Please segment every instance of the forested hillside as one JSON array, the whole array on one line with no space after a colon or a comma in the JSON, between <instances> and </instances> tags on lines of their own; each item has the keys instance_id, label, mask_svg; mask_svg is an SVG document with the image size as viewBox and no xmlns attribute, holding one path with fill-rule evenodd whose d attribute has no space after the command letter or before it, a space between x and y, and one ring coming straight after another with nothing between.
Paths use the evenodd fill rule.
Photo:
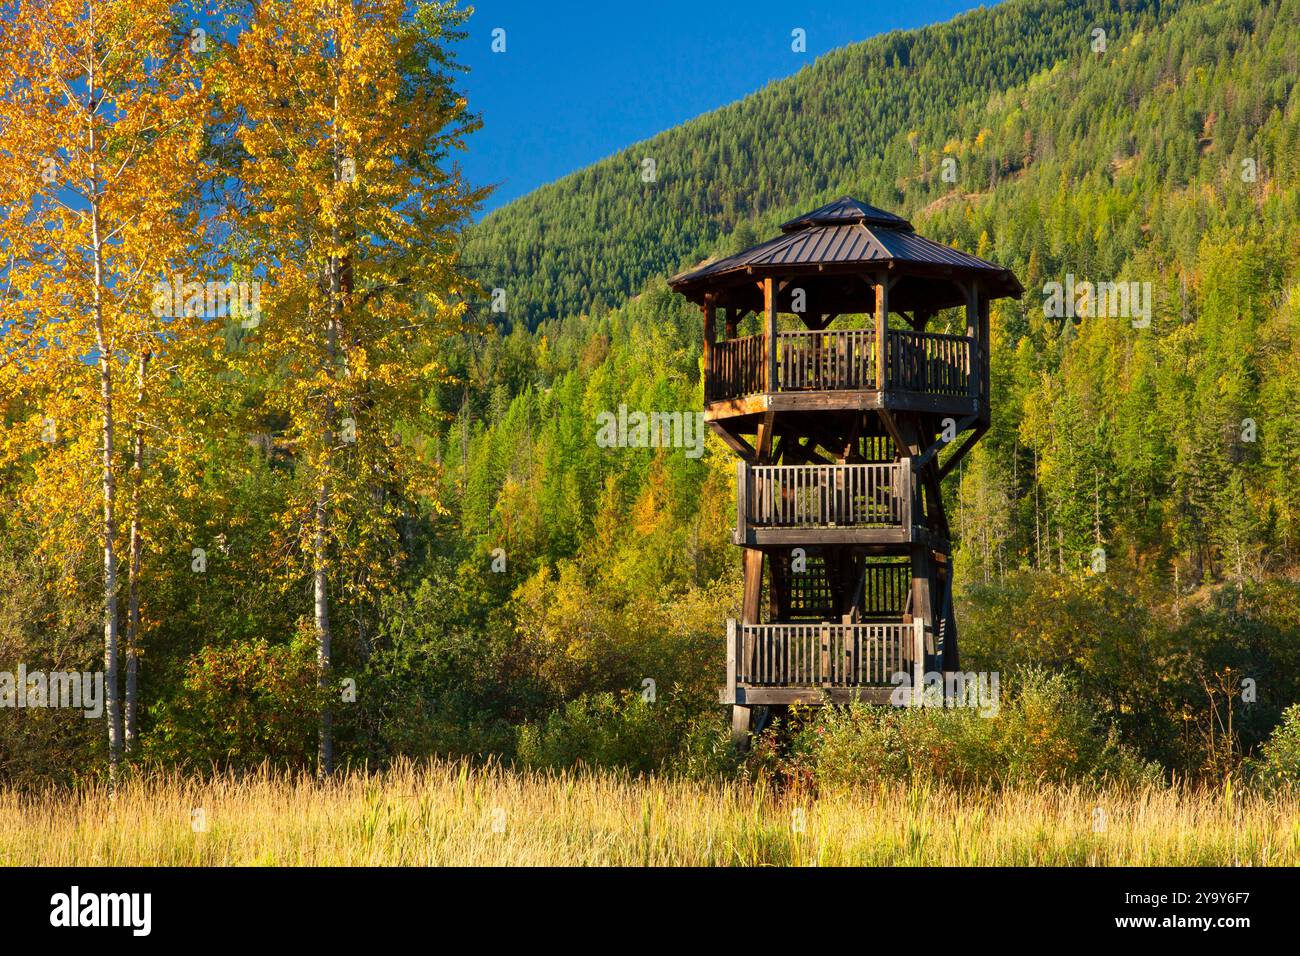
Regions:
<instances>
[{"instance_id":1,"label":"forested hillside","mask_svg":"<svg viewBox=\"0 0 1300 956\"><path fill-rule=\"evenodd\" d=\"M485 286L507 289L509 320L528 324L621 303L652 277L670 274L721 247L738 248L782 221L815 206L814 198L860 193L879 207L913 215L952 186L938 181L935 163L979 131L970 127L996 96L1082 59L1094 28L1104 29L1113 53L1163 25L1179 8L1178 0L1118 2L1038 0L1006 3L916 31L896 31L830 53L793 76L740 101L634 145L605 160L550 184L488 216L470 238L465 257ZM980 152L959 172L958 187L982 191L1034 158L1028 142L1022 150ZM654 182L643 180L644 160L654 160ZM1032 128L1031 117L1021 117L1022 129Z\"/></svg>"},{"instance_id":2,"label":"forested hillside","mask_svg":"<svg viewBox=\"0 0 1300 956\"><path fill-rule=\"evenodd\" d=\"M548 187L488 217L469 244L508 291L510 332L480 343L465 368L474 385L445 404L462 418L445 434L449 474L461 494L460 529L469 541L506 547L536 573L517 594L523 626L577 654L611 654L610 646L642 647L663 625L642 622L672 594L697 602L737 561L724 544L732 506L730 460L718 447L700 463L672 453L598 450L590 440L597 411L617 407L698 408L700 319L660 281L680 265L773 235L779 220L846 193L909 216L921 232L1015 269L1028 290L1022 301L995 305L993 429L954 481L966 646L988 667L1031 661L1086 674L1099 705L1165 759L1193 763L1210 715L1246 677L1258 682L1260 704L1237 713L1238 729L1255 741L1297 693L1293 667L1300 630L1297 560L1300 556L1300 301L1295 257L1300 248L1300 96L1296 91L1300 3L1071 4L1014 2L915 33L891 35L830 55L797 76ZM1042 286L1065 278L1151 283L1150 328L1120 318L1046 319ZM635 164L639 155L661 156L659 182L641 183ZM716 649L721 616L693 633ZM1106 573L1089 573L1096 548L1106 550ZM1105 29L1105 52L1095 50L1093 27Z\"/></svg>"},{"instance_id":3,"label":"forested hillside","mask_svg":"<svg viewBox=\"0 0 1300 956\"><path fill-rule=\"evenodd\" d=\"M490 215L466 238L466 261L485 289L505 289L505 313L480 305L480 322L438 355L448 370L401 433L437 471L430 486L392 475L377 492L357 469L357 500L373 494L390 526L347 525L339 533L358 556L337 571L333 669L357 685L333 718L340 759L383 761L400 754L501 754L530 763L713 767L726 731L715 691L722 677L724 628L738 597L733 457L712 437L699 459L680 449L600 448L596 415L620 408L689 411L701 408L701 316L663 283L680 266L769 237L782 219L847 194L908 217L920 232L1015 270L1028 292L993 306L993 428L950 481L964 664L1011 674L1026 663L1065 674L1078 692L1070 699L1131 750L1179 774L1234 772L1300 697L1300 100L1300 0L1077 3L1012 0L924 30L886 35L830 54L795 76L557 182ZM312 586L283 527L294 513L295 459L259 381L222 381L202 401L237 426L188 451L144 558L141 759L197 768L311 762L317 673L303 608ZM95 554L77 551L60 566L41 555L36 518L0 514L0 638L8 658L90 665L98 648L93 587L66 587L69 568L94 581ZM0 773L62 776L94 765L101 742L77 715L38 713L0 727ZM1150 326L1119 318L1048 319L1042 287L1067 278L1151 284ZM1007 739L1026 737L1044 713L1072 713L1056 685L1023 707ZM0 474L5 496L31 500L31 473L15 463ZM638 703L647 679L658 690L653 714ZM194 546L211 556L204 574L190 570ZM657 160L654 182L641 179L643 157Z\"/></svg>"}]
</instances>

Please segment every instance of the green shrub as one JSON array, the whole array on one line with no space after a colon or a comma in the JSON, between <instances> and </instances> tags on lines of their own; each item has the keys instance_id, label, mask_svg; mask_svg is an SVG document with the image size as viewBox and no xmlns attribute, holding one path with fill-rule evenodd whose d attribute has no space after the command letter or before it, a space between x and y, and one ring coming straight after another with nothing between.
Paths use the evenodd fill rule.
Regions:
<instances>
[{"instance_id":1,"label":"green shrub","mask_svg":"<svg viewBox=\"0 0 1300 956\"><path fill-rule=\"evenodd\" d=\"M516 739L516 760L534 768L621 768L640 773L675 773L697 777L731 774L742 769L747 775L775 777L789 784L804 783L833 790L884 781L929 782L960 788L1088 782L1138 786L1160 782L1160 765L1142 760L1113 733L1103 730L1067 678L1030 669L1017 677L1012 691L995 715L984 716L976 709L904 708L857 705L796 710L791 716L756 739L749 754L741 761L732 747L722 707L672 693L651 705L634 693L583 695L541 720L519 728Z\"/></svg>"},{"instance_id":2,"label":"green shrub","mask_svg":"<svg viewBox=\"0 0 1300 956\"><path fill-rule=\"evenodd\" d=\"M996 715L984 716L976 709L874 707L863 705L822 709L797 732L786 763L792 775L809 777L819 785L831 788L855 786L882 780L929 781L957 787L1027 785L1045 782L1103 782L1137 785L1159 781L1159 765L1145 762L1119 743L1114 733L1101 730L1066 678L1030 669L1020 675L1010 699L1004 701ZM756 748L757 759L764 759L762 748Z\"/></svg>"},{"instance_id":3,"label":"green shrub","mask_svg":"<svg viewBox=\"0 0 1300 956\"><path fill-rule=\"evenodd\" d=\"M315 752L318 715L325 698L318 687L314 640L307 627L303 627L289 644L271 644L262 638L236 642L224 647L206 647L187 661L181 693L155 707L156 727L148 740L147 759L201 769L216 766L229 769L249 769L267 762L285 767L309 764Z\"/></svg>"},{"instance_id":4,"label":"green shrub","mask_svg":"<svg viewBox=\"0 0 1300 956\"><path fill-rule=\"evenodd\" d=\"M1266 787L1274 789L1290 789L1300 787L1300 704L1294 704L1284 711L1282 720L1262 748L1260 757L1249 765L1255 779Z\"/></svg>"},{"instance_id":5,"label":"green shrub","mask_svg":"<svg viewBox=\"0 0 1300 956\"><path fill-rule=\"evenodd\" d=\"M617 695L608 692L577 697L539 722L526 724L518 729L515 752L517 762L533 768L564 769L582 766L607 769L620 768L639 773L667 772L695 776L709 776L734 770L735 761L726 727L716 707L710 712L681 694L671 693L651 704L632 692L624 691Z\"/></svg>"},{"instance_id":6,"label":"green shrub","mask_svg":"<svg viewBox=\"0 0 1300 956\"><path fill-rule=\"evenodd\" d=\"M475 609L492 603L475 578L461 572L449 561L432 562L420 584L383 600L381 619L368 659L357 674L357 706L341 709L336 719L340 737L356 741L350 753L385 761L396 757L471 756L509 753L514 735L510 718L528 709L528 678L512 679L511 674L528 675L528 659L519 659L508 630Z\"/></svg>"}]
</instances>

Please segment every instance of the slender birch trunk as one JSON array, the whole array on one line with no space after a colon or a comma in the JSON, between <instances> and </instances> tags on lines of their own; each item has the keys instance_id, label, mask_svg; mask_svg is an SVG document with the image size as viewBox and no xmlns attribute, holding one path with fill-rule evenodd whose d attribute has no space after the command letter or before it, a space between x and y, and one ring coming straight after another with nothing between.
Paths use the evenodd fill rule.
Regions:
<instances>
[{"instance_id":1,"label":"slender birch trunk","mask_svg":"<svg viewBox=\"0 0 1300 956\"><path fill-rule=\"evenodd\" d=\"M313 560L314 619L317 638L318 682L322 698L318 752L318 776L330 775L333 770L332 712L329 702L332 633L328 597L328 550L330 530L329 495L329 460L332 455L330 437L334 413L334 401L328 395L324 404L324 420L321 424L321 437L324 449L315 505ZM332 294L331 311L327 326L327 354L332 370L337 351L336 298L332 293L338 283L335 261L332 256L329 268Z\"/></svg>"},{"instance_id":2,"label":"slender birch trunk","mask_svg":"<svg viewBox=\"0 0 1300 956\"><path fill-rule=\"evenodd\" d=\"M329 704L332 635L328 598L328 545L330 529L328 474L332 450L331 435L335 410L332 394L327 394L324 403L324 420L320 427L323 450L315 511L313 587L315 627L317 636L318 682L322 698L318 752L318 775L331 775L333 768L332 710ZM328 262L329 308L326 326L326 356L329 378L332 383L336 371L341 288L337 250L338 230L336 226L331 229L331 248ZM340 178L340 157L336 131L333 146L333 180L337 184ZM335 94L333 106L337 118L338 102Z\"/></svg>"},{"instance_id":3,"label":"slender birch trunk","mask_svg":"<svg viewBox=\"0 0 1300 956\"><path fill-rule=\"evenodd\" d=\"M143 406L145 375L152 354L146 351L140 355L137 373L137 415L134 428L134 443L132 469L131 514L129 553L128 608L126 643L125 714L125 752L130 755L135 750L138 733L138 675L141 623L139 599L140 570L142 550L142 533L140 509L144 445L143 423L139 411Z\"/></svg>"},{"instance_id":4,"label":"slender birch trunk","mask_svg":"<svg viewBox=\"0 0 1300 956\"><path fill-rule=\"evenodd\" d=\"M314 619L317 640L318 685L322 699L319 733L317 776L327 776L333 772L332 714L327 695L330 683L332 633L328 597L328 550L330 530L329 495L329 471L332 448L331 432L334 414L333 396L326 395L320 432L323 449L314 513L313 572ZM332 376L337 348L336 321L335 311L337 278L335 260L332 256L329 264L331 295L330 316L327 322L327 354Z\"/></svg>"},{"instance_id":5,"label":"slender birch trunk","mask_svg":"<svg viewBox=\"0 0 1300 956\"><path fill-rule=\"evenodd\" d=\"M318 683L324 697L330 684L331 630L328 601L328 570L326 556L329 527L327 481L321 480L315 509L314 566L313 582L314 590L314 613L317 636ZM333 768L332 709L325 702L321 711L318 752L318 776L331 775Z\"/></svg>"},{"instance_id":6,"label":"slender birch trunk","mask_svg":"<svg viewBox=\"0 0 1300 956\"><path fill-rule=\"evenodd\" d=\"M93 259L93 311L100 383L102 516L105 691L105 714L108 727L110 784L115 785L122 752L122 736L119 693L118 662L118 621L116 541L115 484L113 471L114 433L112 358L105 330L103 299L103 241L100 218L101 188L97 158L95 49L93 39L95 35L94 9L92 4L90 15L87 70L90 182L89 208Z\"/></svg>"}]
</instances>

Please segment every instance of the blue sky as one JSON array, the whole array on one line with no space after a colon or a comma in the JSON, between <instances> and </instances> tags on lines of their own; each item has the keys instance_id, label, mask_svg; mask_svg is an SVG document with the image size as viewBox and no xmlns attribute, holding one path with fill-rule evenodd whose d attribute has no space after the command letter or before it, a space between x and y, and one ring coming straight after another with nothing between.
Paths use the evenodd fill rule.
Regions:
<instances>
[{"instance_id":1,"label":"blue sky","mask_svg":"<svg viewBox=\"0 0 1300 956\"><path fill-rule=\"evenodd\" d=\"M733 101L799 69L834 48L881 33L939 22L980 5L969 0L927 0L911 3L883 0L785 2L764 0L480 0L466 27L469 37L459 45L458 57L472 72L461 82L473 109L485 122L460 160L472 184L500 184L487 210L690 118ZM791 52L793 29L806 30L807 53ZM505 53L492 53L493 30L505 30Z\"/></svg>"}]
</instances>

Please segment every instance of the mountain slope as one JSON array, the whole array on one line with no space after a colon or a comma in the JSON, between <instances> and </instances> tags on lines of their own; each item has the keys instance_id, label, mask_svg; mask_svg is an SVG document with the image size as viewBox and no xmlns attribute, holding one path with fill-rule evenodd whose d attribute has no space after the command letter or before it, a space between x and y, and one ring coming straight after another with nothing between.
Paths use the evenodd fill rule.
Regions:
<instances>
[{"instance_id":1,"label":"mountain slope","mask_svg":"<svg viewBox=\"0 0 1300 956\"><path fill-rule=\"evenodd\" d=\"M889 148L911 134L913 141L940 144L961 133L961 113L1046 71L1089 57L1092 29L1103 28L1112 42L1160 27L1180 6L1171 0L1065 3L1060 0L1015 0L919 30L894 32L828 53L806 69L742 100L663 133L534 192L487 216L469 239L465 256L485 286L506 288L510 319L534 327L540 320L584 312L597 303L614 306L640 289L646 279L702 258L739 224L756 218L769 225L835 194L854 192L883 207L909 213L907 194L883 160ZM657 180L643 183L640 164L648 156L656 161Z\"/></svg>"}]
</instances>

